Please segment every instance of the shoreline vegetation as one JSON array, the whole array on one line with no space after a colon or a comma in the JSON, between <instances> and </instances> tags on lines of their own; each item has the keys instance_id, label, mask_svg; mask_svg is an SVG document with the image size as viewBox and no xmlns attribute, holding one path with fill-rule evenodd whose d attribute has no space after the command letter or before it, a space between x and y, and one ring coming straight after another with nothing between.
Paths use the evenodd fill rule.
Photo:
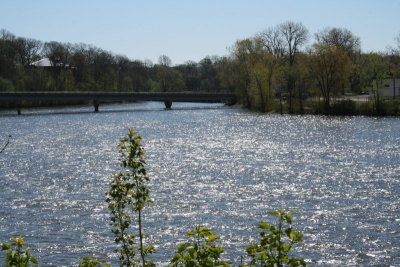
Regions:
<instances>
[{"instance_id":1,"label":"shoreline vegetation","mask_svg":"<svg viewBox=\"0 0 400 267\"><path fill-rule=\"evenodd\" d=\"M256 107L245 107L242 102L234 106L257 112L277 114L308 115L350 116L359 116L382 117L388 116L393 117L400 117L400 99L390 100L383 100L378 103L379 107L377 108L377 104L372 101L359 101L343 98L332 103L328 112L324 109L323 101L313 100L302 101L303 103L294 102L292 109L292 112L289 112L289 104L285 101L280 105L279 100L272 102L268 110L262 111ZM58 101L24 101L18 104L12 103L2 103L0 110L11 110L19 108L43 108L77 106L91 106L94 104L89 101L82 101L74 102L70 101L66 102ZM109 101L102 103L102 105L107 104L124 103L126 102Z\"/></svg>"},{"instance_id":2,"label":"shoreline vegetation","mask_svg":"<svg viewBox=\"0 0 400 267\"><path fill-rule=\"evenodd\" d=\"M248 38L236 41L230 48L227 56L207 56L198 62L188 61L182 64L174 65L168 56L162 54L156 64L148 60L142 61L130 59L123 55L114 54L92 45L64 43L55 41L47 42L17 36L6 30L0 30L0 91L71 91L142 92L234 92L244 108L265 112L296 114L351 115L384 116L399 116L400 74L400 32L395 38L398 47L389 48L384 52L361 52L361 39L345 28L326 28L312 35L308 31L302 23L289 21L265 29ZM349 94L354 95L369 95L368 101L338 100ZM58 102L23 102L22 106L44 106L65 104ZM2 102L0 108L13 108L16 104ZM382 92L381 87L393 91L389 95Z\"/></svg>"}]
</instances>

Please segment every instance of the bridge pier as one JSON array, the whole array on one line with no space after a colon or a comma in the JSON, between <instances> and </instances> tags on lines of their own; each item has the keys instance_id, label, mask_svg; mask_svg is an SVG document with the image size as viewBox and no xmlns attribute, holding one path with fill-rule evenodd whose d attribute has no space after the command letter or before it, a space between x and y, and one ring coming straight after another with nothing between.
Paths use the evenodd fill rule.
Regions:
<instances>
[{"instance_id":1,"label":"bridge pier","mask_svg":"<svg viewBox=\"0 0 400 267\"><path fill-rule=\"evenodd\" d=\"M96 100L93 101L94 108L94 112L99 112L99 102Z\"/></svg>"},{"instance_id":2,"label":"bridge pier","mask_svg":"<svg viewBox=\"0 0 400 267\"><path fill-rule=\"evenodd\" d=\"M17 101L17 114L20 115L21 115L21 105L20 101Z\"/></svg>"},{"instance_id":3,"label":"bridge pier","mask_svg":"<svg viewBox=\"0 0 400 267\"><path fill-rule=\"evenodd\" d=\"M166 109L171 109L172 103L172 101L166 100L168 101L164 101L164 102Z\"/></svg>"}]
</instances>

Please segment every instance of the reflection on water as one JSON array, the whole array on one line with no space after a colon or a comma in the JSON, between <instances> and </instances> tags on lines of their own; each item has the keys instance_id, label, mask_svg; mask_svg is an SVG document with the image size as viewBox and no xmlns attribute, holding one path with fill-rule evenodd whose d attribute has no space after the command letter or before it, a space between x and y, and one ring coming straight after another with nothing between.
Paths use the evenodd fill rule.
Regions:
<instances>
[{"instance_id":1,"label":"reflection on water","mask_svg":"<svg viewBox=\"0 0 400 267\"><path fill-rule=\"evenodd\" d=\"M152 196L155 204L145 214L146 232L157 249L154 259L161 265L171 257L172 251L194 224L206 225L221 235L222 244L226 249L226 258L237 263L240 256L245 255L243 248L257 238L256 226L265 216L266 211L282 208L300 210L294 217L296 227L305 234L305 243L296 250L297 255L306 258L310 265L325 266L400 265L400 118L339 117L262 115L212 104L196 104L174 103L173 110L163 110L163 103L139 103L132 104L100 106L101 113L92 113L91 107L67 109L39 109L23 111L30 116L0 115L0 138L12 135L12 143L0 157L0 202L0 242L6 241L12 236L23 235L43 265L70 266L77 263L83 256L92 255L97 258L110 261L114 248L104 196L111 176L118 168L116 144L119 138L125 135L128 127L135 128L143 138L152 180ZM4 262L4 253L1 253L0 262Z\"/></svg>"}]
</instances>

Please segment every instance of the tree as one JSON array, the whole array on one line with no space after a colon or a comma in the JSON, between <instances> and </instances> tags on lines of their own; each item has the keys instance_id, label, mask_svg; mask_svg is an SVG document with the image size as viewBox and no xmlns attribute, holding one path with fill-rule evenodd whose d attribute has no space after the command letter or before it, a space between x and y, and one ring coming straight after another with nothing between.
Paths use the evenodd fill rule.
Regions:
<instances>
[{"instance_id":1,"label":"tree","mask_svg":"<svg viewBox=\"0 0 400 267\"><path fill-rule=\"evenodd\" d=\"M330 109L330 103L332 95L339 91L339 90L347 80L350 72L351 62L346 52L336 46L319 44L314 44L314 50L310 56L310 68L313 73L323 98L325 112L329 115Z\"/></svg>"},{"instance_id":2,"label":"tree","mask_svg":"<svg viewBox=\"0 0 400 267\"><path fill-rule=\"evenodd\" d=\"M255 49L253 41L249 38L237 41L234 46L232 52L234 60L231 65L232 69L231 68L232 73L227 75L234 75L234 79L228 79L235 84L236 92L241 100L245 107L251 108L252 104L251 97L251 75L252 65L256 62L254 61L257 57L255 55ZM242 80L239 83L238 80Z\"/></svg>"},{"instance_id":3,"label":"tree","mask_svg":"<svg viewBox=\"0 0 400 267\"><path fill-rule=\"evenodd\" d=\"M172 63L171 59L169 57L165 55L161 55L158 60L159 61L159 65L161 65L167 67L171 67Z\"/></svg>"},{"instance_id":4,"label":"tree","mask_svg":"<svg viewBox=\"0 0 400 267\"><path fill-rule=\"evenodd\" d=\"M271 54L277 57L278 58L283 58L285 54L285 42L283 34L278 27L273 27L275 28L269 28L263 31L256 35L256 39L257 38L261 41L264 48Z\"/></svg>"},{"instance_id":5,"label":"tree","mask_svg":"<svg viewBox=\"0 0 400 267\"><path fill-rule=\"evenodd\" d=\"M268 223L263 220L259 226L260 230L261 229L259 242L246 248L247 253L251 258L250 266L272 266L276 267L291 266L306 266L304 259L292 257L288 256L294 244L303 242L302 238L303 234L297 231L292 228L292 220L291 215L297 211L285 212L283 209L278 212L274 211L267 213L272 215L278 219L278 222L277 226ZM285 225L288 228L284 229Z\"/></svg>"},{"instance_id":6,"label":"tree","mask_svg":"<svg viewBox=\"0 0 400 267\"><path fill-rule=\"evenodd\" d=\"M319 44L330 46L335 46L343 50L348 56L351 60L352 64L352 68L351 75L349 75L349 81L352 89L355 90L360 83L360 78L357 72L356 64L360 58L361 50L361 45L360 38L354 35L350 30L343 28L325 28L325 29L315 34L316 39Z\"/></svg>"},{"instance_id":7,"label":"tree","mask_svg":"<svg viewBox=\"0 0 400 267\"><path fill-rule=\"evenodd\" d=\"M42 42L38 40L19 37L15 41L16 51L17 61L23 66L28 66L35 61L39 60L40 58L40 52L43 46Z\"/></svg>"},{"instance_id":8,"label":"tree","mask_svg":"<svg viewBox=\"0 0 400 267\"><path fill-rule=\"evenodd\" d=\"M11 81L13 81L16 75L15 61L16 55L15 42L14 44L15 39L15 35L3 29L1 30L0 31L0 76Z\"/></svg>"},{"instance_id":9,"label":"tree","mask_svg":"<svg viewBox=\"0 0 400 267\"><path fill-rule=\"evenodd\" d=\"M200 61L198 65L199 75L199 80L200 84L199 86L201 91L208 91L206 92L215 91L213 92L218 91L219 87L220 87L218 78L217 77L217 71L216 66L218 62L219 58L216 57L212 58L208 56L200 60Z\"/></svg>"},{"instance_id":10,"label":"tree","mask_svg":"<svg viewBox=\"0 0 400 267\"><path fill-rule=\"evenodd\" d=\"M219 237L213 233L210 229L196 225L194 231L187 232L187 238L192 242L187 242L179 245L177 249L175 250L175 254L171 261L169 265L171 267L211 267L215 266L222 267L227 267L232 266L227 262L220 260L221 254L225 251L222 247L215 244L215 242L219 240Z\"/></svg>"},{"instance_id":11,"label":"tree","mask_svg":"<svg viewBox=\"0 0 400 267\"><path fill-rule=\"evenodd\" d=\"M30 254L30 248L27 248L23 250L23 248L26 244L21 236L20 236L16 238L11 238L12 243L10 244L6 243L2 243L2 245L1 250L6 251L7 251L6 262L5 267L28 267L31 263L37 265L38 263L37 259Z\"/></svg>"},{"instance_id":12,"label":"tree","mask_svg":"<svg viewBox=\"0 0 400 267\"><path fill-rule=\"evenodd\" d=\"M347 53L350 58L354 59L354 57L360 54L361 49L361 45L360 38L354 35L350 30L343 28L325 28L325 29L315 34L316 39L318 43L325 45L333 45L341 48Z\"/></svg>"},{"instance_id":13,"label":"tree","mask_svg":"<svg viewBox=\"0 0 400 267\"><path fill-rule=\"evenodd\" d=\"M111 91L117 89L118 79L118 74L117 65L114 57L111 52L106 51L101 49L96 49L93 54L93 73L94 81L96 82L99 89L105 91Z\"/></svg>"},{"instance_id":14,"label":"tree","mask_svg":"<svg viewBox=\"0 0 400 267\"><path fill-rule=\"evenodd\" d=\"M193 61L188 61L183 64L176 66L175 69L179 71L183 76L183 77L185 84L185 89L189 91L195 91L199 90L201 81L200 75L200 71L197 63Z\"/></svg>"},{"instance_id":15,"label":"tree","mask_svg":"<svg viewBox=\"0 0 400 267\"><path fill-rule=\"evenodd\" d=\"M365 85L369 87L372 94L374 104L375 114L381 114L382 110L382 100L380 95L379 88L383 88L383 79L388 78L388 72L390 63L387 57L382 54L376 53L368 53L370 54L365 54L361 56L360 73L361 77Z\"/></svg>"},{"instance_id":16,"label":"tree","mask_svg":"<svg viewBox=\"0 0 400 267\"><path fill-rule=\"evenodd\" d=\"M185 85L182 74L178 71L172 68L162 65L156 65L155 67L157 86L157 90L161 92L176 92L181 91L183 90Z\"/></svg>"},{"instance_id":17,"label":"tree","mask_svg":"<svg viewBox=\"0 0 400 267\"><path fill-rule=\"evenodd\" d=\"M145 167L146 163L144 159L145 154L141 141L141 137L136 135L135 131L129 129L128 135L120 140L119 146L120 164L124 170L114 175L113 179L110 183L110 189L107 193L106 201L111 214L111 219L116 243L122 245L118 249L121 266L137 266L140 262L143 267L148 266L154 266L150 260L144 259L147 254L154 252L154 246L144 244L143 221L143 211L144 207L152 203L150 196L150 191L147 185L150 179L147 175L147 171ZM135 240L136 236L129 229L135 213L137 216L139 245ZM138 251L140 255L140 261L135 257Z\"/></svg>"},{"instance_id":18,"label":"tree","mask_svg":"<svg viewBox=\"0 0 400 267\"><path fill-rule=\"evenodd\" d=\"M278 27L270 28L258 34L256 38L262 44L264 51L265 49L264 55L265 54L264 58L266 68L268 69L267 78L268 87L271 92L275 93L276 84L278 81L277 77L281 76L282 69L285 52L285 42L284 37L282 33ZM279 91L280 108L280 112L283 113L282 98L282 88L283 87L279 86L280 92Z\"/></svg>"},{"instance_id":19,"label":"tree","mask_svg":"<svg viewBox=\"0 0 400 267\"><path fill-rule=\"evenodd\" d=\"M286 76L287 82L287 88L289 95L289 113L293 113L292 106L292 98L295 87L296 79L294 68L296 61L296 57L298 53L301 46L305 44L308 38L308 30L304 27L302 23L289 22L281 23L278 27L284 41L284 51L287 62Z\"/></svg>"},{"instance_id":20,"label":"tree","mask_svg":"<svg viewBox=\"0 0 400 267\"><path fill-rule=\"evenodd\" d=\"M70 44L64 44L59 42L53 41L49 42L46 42L43 47L43 52L42 50L43 55L47 57L50 61L52 66L55 67L62 67L66 66L69 62L69 58L71 54Z\"/></svg>"}]
</instances>

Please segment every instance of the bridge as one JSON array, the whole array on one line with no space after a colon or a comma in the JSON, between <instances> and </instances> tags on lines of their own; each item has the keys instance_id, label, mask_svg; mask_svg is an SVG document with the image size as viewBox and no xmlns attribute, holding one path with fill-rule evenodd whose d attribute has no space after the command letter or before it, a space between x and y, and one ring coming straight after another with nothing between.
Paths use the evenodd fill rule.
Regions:
<instances>
[{"instance_id":1,"label":"bridge","mask_svg":"<svg viewBox=\"0 0 400 267\"><path fill-rule=\"evenodd\" d=\"M186 92L167 92L163 93L157 92L158 93L150 92L74 92L70 91L48 92L42 92L37 91L33 92L0 92L0 102L3 101L14 102L17 104L18 114L21 115L21 107L20 103L23 101L89 101L93 103L95 113L99 111L99 106L102 101L160 101L164 102L166 108L170 109L172 105L172 102L190 102L213 103L224 103L228 105L232 105L236 103L236 95L232 93L208 93Z\"/></svg>"}]
</instances>

